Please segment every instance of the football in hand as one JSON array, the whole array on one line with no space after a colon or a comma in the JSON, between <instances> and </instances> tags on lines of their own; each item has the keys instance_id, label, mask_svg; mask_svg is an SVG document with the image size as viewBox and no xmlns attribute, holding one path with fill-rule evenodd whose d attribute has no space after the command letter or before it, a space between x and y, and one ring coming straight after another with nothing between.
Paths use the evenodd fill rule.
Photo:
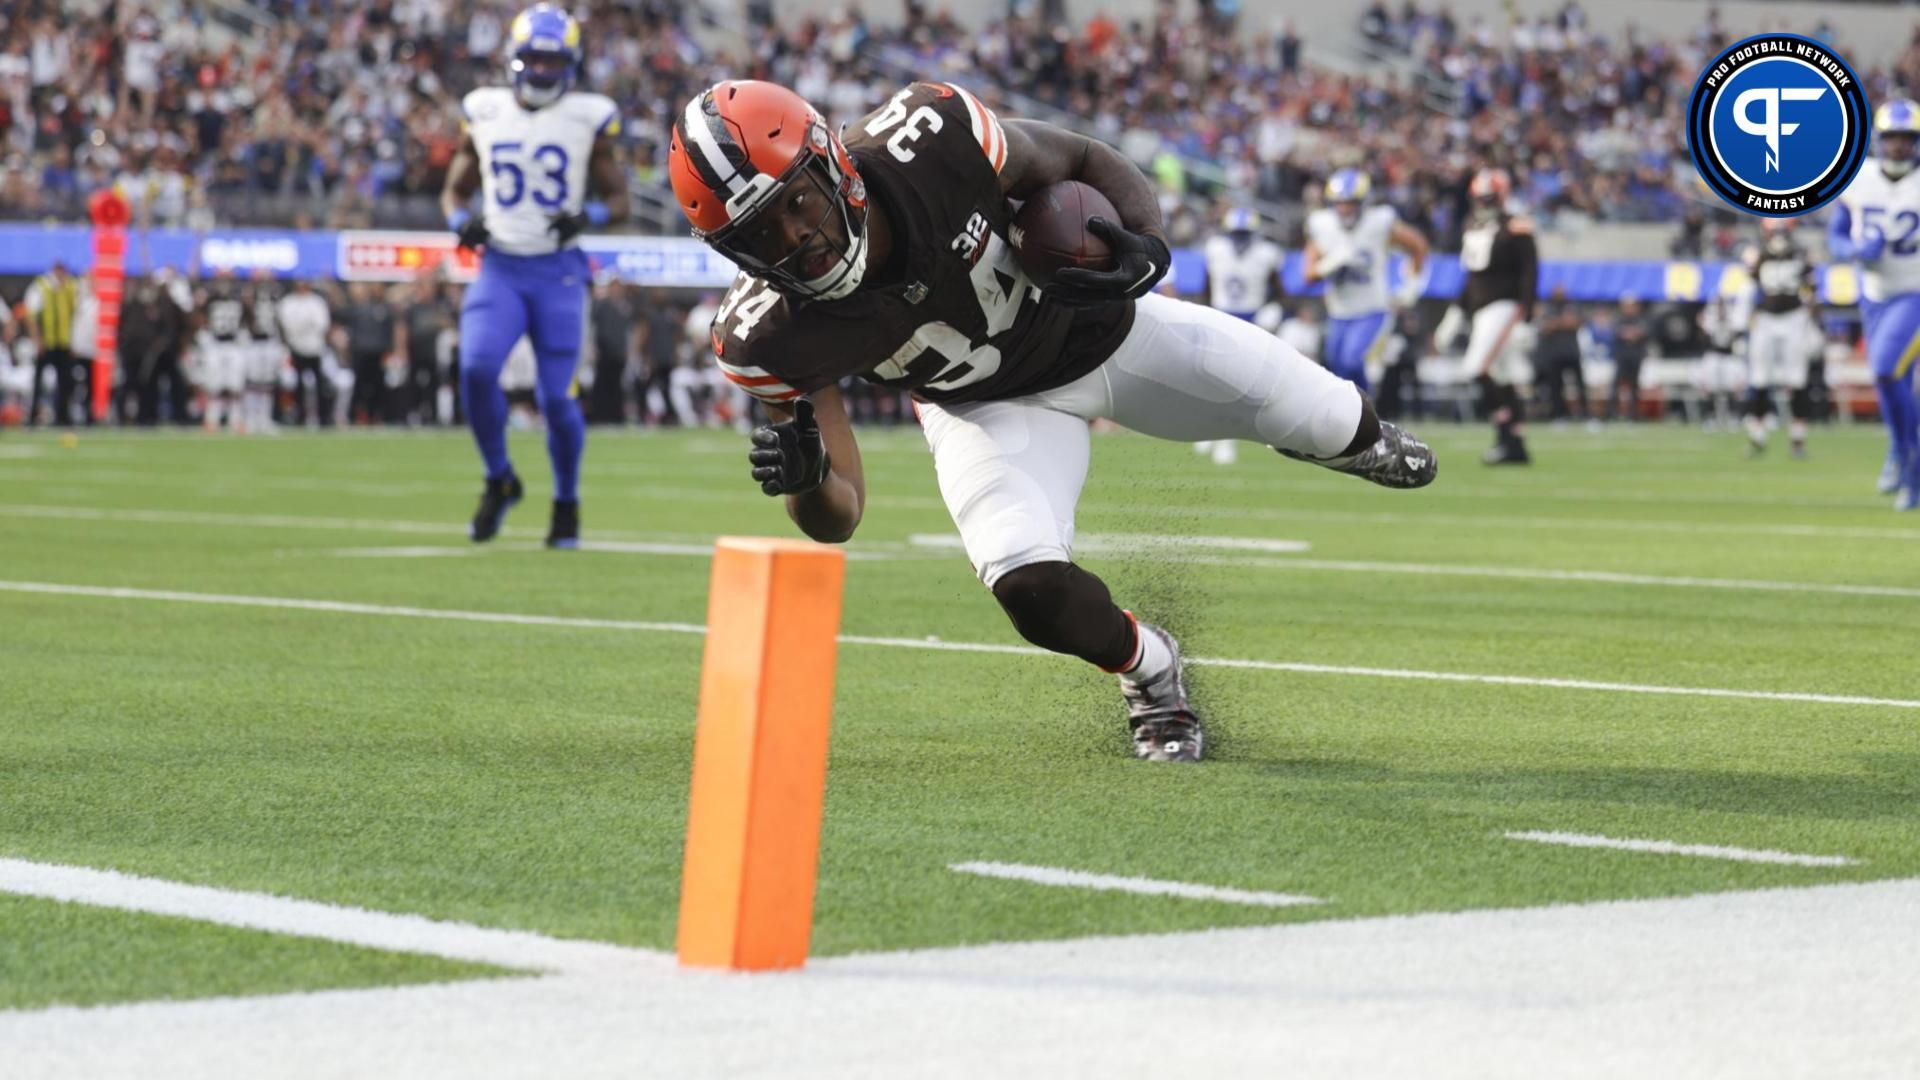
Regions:
<instances>
[{"instance_id":1,"label":"football in hand","mask_svg":"<svg viewBox=\"0 0 1920 1080\"><path fill-rule=\"evenodd\" d=\"M1020 264L1033 281L1045 285L1059 269L1075 266L1102 272L1115 268L1113 253L1106 241L1088 230L1087 221L1097 216L1117 225L1121 219L1110 201L1092 186L1068 179L1048 186L1028 198L1017 213L1008 235Z\"/></svg>"}]
</instances>

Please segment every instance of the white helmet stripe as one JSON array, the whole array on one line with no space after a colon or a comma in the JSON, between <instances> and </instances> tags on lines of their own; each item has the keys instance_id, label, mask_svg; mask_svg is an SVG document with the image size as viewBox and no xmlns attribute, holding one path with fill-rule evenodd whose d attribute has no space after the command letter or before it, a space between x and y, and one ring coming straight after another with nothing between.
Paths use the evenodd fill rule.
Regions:
<instances>
[{"instance_id":1,"label":"white helmet stripe","mask_svg":"<svg viewBox=\"0 0 1920 1080\"><path fill-rule=\"evenodd\" d=\"M733 163L726 158L708 125L708 120L702 108L702 101L706 95L696 95L687 105L684 115L684 129L712 173L726 185L730 196L739 194L746 188L746 182Z\"/></svg>"}]
</instances>

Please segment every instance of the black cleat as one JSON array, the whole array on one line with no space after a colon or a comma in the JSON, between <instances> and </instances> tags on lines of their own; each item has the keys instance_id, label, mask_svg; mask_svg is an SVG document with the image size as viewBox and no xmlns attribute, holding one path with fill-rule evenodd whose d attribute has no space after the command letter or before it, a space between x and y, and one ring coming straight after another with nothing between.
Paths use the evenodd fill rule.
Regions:
<instances>
[{"instance_id":1,"label":"black cleat","mask_svg":"<svg viewBox=\"0 0 1920 1080\"><path fill-rule=\"evenodd\" d=\"M1155 635L1166 644L1174 659L1168 670L1155 679L1138 685L1122 676L1121 688L1128 707L1135 757L1148 761L1199 762L1203 757L1204 737L1201 721L1192 708L1185 689L1181 660L1177 643L1170 634L1150 624L1139 623L1139 633Z\"/></svg>"},{"instance_id":2,"label":"black cleat","mask_svg":"<svg viewBox=\"0 0 1920 1080\"><path fill-rule=\"evenodd\" d=\"M564 549L577 549L579 545L579 502L555 500L552 505L550 528L545 541L547 548Z\"/></svg>"},{"instance_id":3,"label":"black cleat","mask_svg":"<svg viewBox=\"0 0 1920 1080\"><path fill-rule=\"evenodd\" d=\"M1361 477L1381 486L1398 489L1415 489L1431 484L1437 475L1437 459L1429 446L1394 423L1380 421L1381 436L1373 445L1352 456L1344 458L1324 459L1294 451L1275 448L1284 456L1314 463L1333 470Z\"/></svg>"},{"instance_id":4,"label":"black cleat","mask_svg":"<svg viewBox=\"0 0 1920 1080\"><path fill-rule=\"evenodd\" d=\"M1531 458L1523 443L1516 440L1511 443L1498 444L1488 449L1482 456L1482 463L1489 466L1508 465L1527 465L1531 463Z\"/></svg>"},{"instance_id":5,"label":"black cleat","mask_svg":"<svg viewBox=\"0 0 1920 1080\"><path fill-rule=\"evenodd\" d=\"M499 532L507 512L524 497L524 488L518 476L510 473L504 478L487 482L469 529L470 539L476 542L484 542L491 539Z\"/></svg>"}]
</instances>

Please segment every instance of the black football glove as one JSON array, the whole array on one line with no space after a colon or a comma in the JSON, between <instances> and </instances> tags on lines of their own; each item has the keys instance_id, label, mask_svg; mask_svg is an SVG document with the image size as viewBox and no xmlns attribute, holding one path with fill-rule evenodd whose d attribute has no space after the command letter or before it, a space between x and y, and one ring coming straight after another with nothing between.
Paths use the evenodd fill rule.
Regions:
<instances>
[{"instance_id":1,"label":"black football glove","mask_svg":"<svg viewBox=\"0 0 1920 1080\"><path fill-rule=\"evenodd\" d=\"M800 398L794 404L794 417L788 421L757 427L750 436L753 446L749 453L753 479L759 482L766 495L798 495L813 491L825 482L830 470L830 463L810 401Z\"/></svg>"},{"instance_id":2,"label":"black football glove","mask_svg":"<svg viewBox=\"0 0 1920 1080\"><path fill-rule=\"evenodd\" d=\"M1171 257L1166 244L1156 236L1134 232L1095 216L1088 221L1088 231L1106 241L1114 251L1116 266L1112 271L1098 271L1077 267L1064 268L1055 273L1044 291L1063 302L1087 305L1122 299L1137 299L1147 294L1170 269Z\"/></svg>"},{"instance_id":3,"label":"black football glove","mask_svg":"<svg viewBox=\"0 0 1920 1080\"><path fill-rule=\"evenodd\" d=\"M479 250L488 243L490 237L482 215L473 214L463 209L449 216L448 226L456 234L458 247L475 250Z\"/></svg>"},{"instance_id":4,"label":"black football glove","mask_svg":"<svg viewBox=\"0 0 1920 1080\"><path fill-rule=\"evenodd\" d=\"M587 229L590 223L590 218L584 211L567 214L556 214L550 220L548 231L554 235L558 245L564 246Z\"/></svg>"},{"instance_id":5,"label":"black football glove","mask_svg":"<svg viewBox=\"0 0 1920 1080\"><path fill-rule=\"evenodd\" d=\"M598 200L590 200L584 203L580 212L554 215L550 220L549 231L555 235L558 245L564 247L573 239L589 227L604 227L611 219L611 214L605 203Z\"/></svg>"}]
</instances>

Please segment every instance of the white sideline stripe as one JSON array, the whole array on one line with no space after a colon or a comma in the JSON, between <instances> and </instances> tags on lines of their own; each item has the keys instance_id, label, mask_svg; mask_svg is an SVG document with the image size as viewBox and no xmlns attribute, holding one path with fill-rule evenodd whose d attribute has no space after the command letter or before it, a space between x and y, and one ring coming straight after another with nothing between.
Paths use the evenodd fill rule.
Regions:
<instances>
[{"instance_id":1,"label":"white sideline stripe","mask_svg":"<svg viewBox=\"0 0 1920 1080\"><path fill-rule=\"evenodd\" d=\"M661 957L655 952L595 942L563 940L523 931L497 929L312 901L173 882L107 870L0 858L0 892L206 922L397 952L428 955L531 972L589 972Z\"/></svg>"},{"instance_id":2,"label":"white sideline stripe","mask_svg":"<svg viewBox=\"0 0 1920 1080\"><path fill-rule=\"evenodd\" d=\"M1255 891L1136 877L1126 877L1039 866L993 862L963 862L949 865L949 869L956 872L1044 885L1215 901L1267 907L1287 907L1324 903L1320 899L1302 895Z\"/></svg>"},{"instance_id":3,"label":"white sideline stripe","mask_svg":"<svg viewBox=\"0 0 1920 1080\"><path fill-rule=\"evenodd\" d=\"M0 580L0 592L192 603L505 624L689 634L705 634L705 626L697 624L438 609L333 601ZM1380 668L1264 660L1192 656L1185 661L1193 665L1320 675L1335 675L1627 693L1881 707L1920 710L1920 700L1800 692L1666 686L1541 677ZM837 640L843 644L910 649L1046 657L1057 655L1031 646L945 641L936 637L916 638L840 635Z\"/></svg>"},{"instance_id":4,"label":"white sideline stripe","mask_svg":"<svg viewBox=\"0 0 1920 1080\"><path fill-rule=\"evenodd\" d=\"M464 538L465 526L459 523L188 511L122 509L21 504L0 504L0 516L61 520L122 521L155 524L414 534ZM579 550L631 554L711 556L712 542L696 534L676 533L651 534L593 531L594 538L584 541ZM474 552L505 549L531 550L544 545L499 543L487 547L431 548L334 548L335 554L382 553L395 557L457 551ZM849 559L858 561L900 558L908 550L906 545L882 541L862 541L843 546ZM544 531L537 527L508 527L502 530L502 536L543 537Z\"/></svg>"},{"instance_id":5,"label":"white sideline stripe","mask_svg":"<svg viewBox=\"0 0 1920 1080\"><path fill-rule=\"evenodd\" d=\"M1308 541L1252 537L1114 533L1085 533L1075 536L1073 547L1079 551L1112 551L1121 552L1144 551L1174 551L1184 548L1206 548L1274 553L1308 552L1312 546ZM946 550L964 550L963 540L956 534L916 533L909 536L908 543L913 546Z\"/></svg>"},{"instance_id":6,"label":"white sideline stripe","mask_svg":"<svg viewBox=\"0 0 1920 1080\"><path fill-rule=\"evenodd\" d=\"M1512 831L1504 834L1507 839L1576 847L1601 848L1648 853L1691 856L1748 862L1820 867L1860 866L1860 860L1844 856L1794 854L1780 851L1697 844L1684 844L1668 841L1611 838L1595 835L1545 831Z\"/></svg>"},{"instance_id":7,"label":"white sideline stripe","mask_svg":"<svg viewBox=\"0 0 1920 1080\"><path fill-rule=\"evenodd\" d=\"M1084 538L1075 538L1075 549L1090 551L1146 550L1161 553L1165 561L1199 565L1269 569L1469 577L1746 591L1793 592L1920 599L1920 588L1913 587L1652 575L1594 570L1486 566L1469 564L1431 564L1385 561L1243 557L1194 555L1178 552L1180 537L1138 537L1153 542L1133 548L1112 544L1085 545ZM951 534L911 534L909 544L932 549L956 549L962 547L961 538ZM1254 550L1309 550L1310 544L1297 541L1266 541L1278 545L1298 545ZM1211 542L1238 538L1194 538L1194 546L1231 547L1235 544ZM1251 548L1259 541L1248 541L1244 546Z\"/></svg>"}]
</instances>

